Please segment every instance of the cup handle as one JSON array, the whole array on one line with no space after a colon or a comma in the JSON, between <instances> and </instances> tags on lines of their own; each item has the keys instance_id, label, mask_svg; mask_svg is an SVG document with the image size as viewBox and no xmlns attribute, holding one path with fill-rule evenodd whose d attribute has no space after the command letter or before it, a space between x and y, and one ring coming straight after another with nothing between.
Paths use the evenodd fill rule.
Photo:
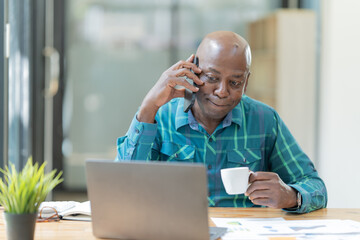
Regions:
<instances>
[{"instance_id":1,"label":"cup handle","mask_svg":"<svg viewBox=\"0 0 360 240\"><path fill-rule=\"evenodd\" d=\"M249 169L248 182L249 186L250 185L249 181L251 174L255 173L254 172L250 170Z\"/></svg>"}]
</instances>

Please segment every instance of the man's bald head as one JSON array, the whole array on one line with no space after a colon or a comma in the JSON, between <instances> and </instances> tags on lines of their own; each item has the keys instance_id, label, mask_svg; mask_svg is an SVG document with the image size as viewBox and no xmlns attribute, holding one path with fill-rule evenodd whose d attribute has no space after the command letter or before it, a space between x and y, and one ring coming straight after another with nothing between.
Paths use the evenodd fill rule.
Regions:
<instances>
[{"instance_id":1,"label":"man's bald head","mask_svg":"<svg viewBox=\"0 0 360 240\"><path fill-rule=\"evenodd\" d=\"M239 35L233 32L229 31L217 31L206 35L199 46L196 54L199 58L201 63L201 58L212 58L217 56L218 54L227 55L230 57L242 58L241 65L240 67L244 70L250 71L249 70L251 63L251 51L249 45L246 40Z\"/></svg>"}]
</instances>

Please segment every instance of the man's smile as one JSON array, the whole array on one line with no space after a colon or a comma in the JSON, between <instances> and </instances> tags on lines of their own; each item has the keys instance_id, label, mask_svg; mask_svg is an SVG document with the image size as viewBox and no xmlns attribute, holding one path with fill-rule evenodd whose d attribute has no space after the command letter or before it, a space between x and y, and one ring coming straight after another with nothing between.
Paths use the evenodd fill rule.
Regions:
<instances>
[{"instance_id":1,"label":"man's smile","mask_svg":"<svg viewBox=\"0 0 360 240\"><path fill-rule=\"evenodd\" d=\"M232 105L225 102L212 100L211 99L207 99L211 104L217 107L228 107Z\"/></svg>"}]
</instances>

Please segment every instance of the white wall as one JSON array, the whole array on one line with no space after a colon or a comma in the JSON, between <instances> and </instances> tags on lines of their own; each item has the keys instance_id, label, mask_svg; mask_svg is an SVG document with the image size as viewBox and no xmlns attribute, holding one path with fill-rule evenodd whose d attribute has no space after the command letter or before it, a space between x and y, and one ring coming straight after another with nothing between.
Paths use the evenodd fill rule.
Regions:
<instances>
[{"instance_id":1,"label":"white wall","mask_svg":"<svg viewBox=\"0 0 360 240\"><path fill-rule=\"evenodd\" d=\"M322 62L321 71L320 110L319 167L319 171L327 186L329 199L328 207L360 207L360 13L360 0L322 0L322 51L321 62Z\"/></svg>"}]
</instances>

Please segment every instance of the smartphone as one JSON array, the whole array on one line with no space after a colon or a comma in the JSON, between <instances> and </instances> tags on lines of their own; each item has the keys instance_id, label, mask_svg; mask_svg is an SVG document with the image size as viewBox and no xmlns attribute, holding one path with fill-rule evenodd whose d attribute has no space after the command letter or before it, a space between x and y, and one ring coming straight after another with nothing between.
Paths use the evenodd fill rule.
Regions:
<instances>
[{"instance_id":1,"label":"smartphone","mask_svg":"<svg viewBox=\"0 0 360 240\"><path fill-rule=\"evenodd\" d=\"M191 91L190 90L185 88L184 106L184 112L188 112L192 107L194 105L195 99L195 93ZM198 68L199 65L199 60L197 56L195 56L193 62ZM197 84L191 79L187 78L187 81L192 84L196 87L197 87ZM190 71L194 73L192 69Z\"/></svg>"}]
</instances>

